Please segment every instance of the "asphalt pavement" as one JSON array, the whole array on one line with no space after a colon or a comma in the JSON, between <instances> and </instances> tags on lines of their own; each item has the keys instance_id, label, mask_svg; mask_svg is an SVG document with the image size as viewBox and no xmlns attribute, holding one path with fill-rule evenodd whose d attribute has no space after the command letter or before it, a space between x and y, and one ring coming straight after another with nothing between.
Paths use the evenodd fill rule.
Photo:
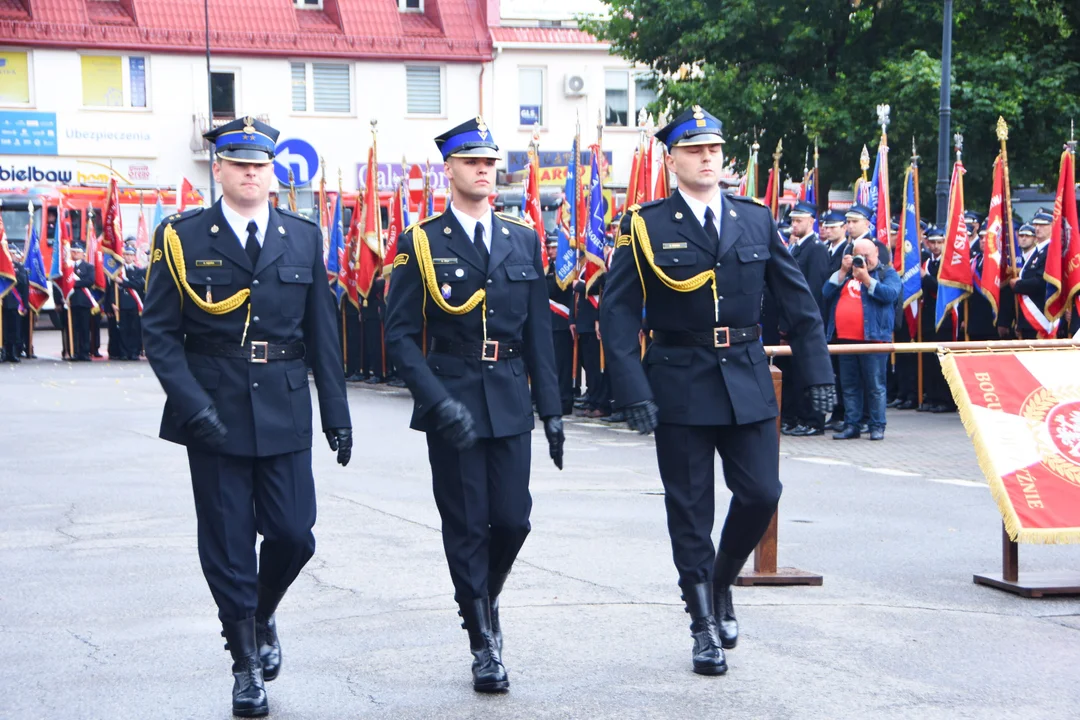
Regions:
<instances>
[{"instance_id":1,"label":"asphalt pavement","mask_svg":"<svg viewBox=\"0 0 1080 720\"><path fill-rule=\"evenodd\" d=\"M316 552L277 613L285 660L280 678L268 685L272 718L751 718L1068 718L1080 716L1080 599L1024 599L972 584L972 573L999 569L1001 522L957 416L891 412L885 442L783 439L779 563L823 574L823 587L735 589L742 633L724 677L700 677L691 673L689 621L679 600L652 440L598 421L568 421L565 471L551 465L540 430L533 436L533 529L503 595L502 612L511 689L507 696L479 696L471 690L467 636L460 628L442 550L423 436L407 429L411 404L405 391L349 385L357 448L349 468L341 469L320 436L314 454L319 503ZM216 612L197 562L194 512L184 448L156 439L163 395L147 363L59 363L56 333L39 332L37 361L0 366L0 405L5 415L0 460L0 719L64 719L228 718L231 677ZM1080 570L1080 547L1020 546L1021 571Z\"/></svg>"}]
</instances>

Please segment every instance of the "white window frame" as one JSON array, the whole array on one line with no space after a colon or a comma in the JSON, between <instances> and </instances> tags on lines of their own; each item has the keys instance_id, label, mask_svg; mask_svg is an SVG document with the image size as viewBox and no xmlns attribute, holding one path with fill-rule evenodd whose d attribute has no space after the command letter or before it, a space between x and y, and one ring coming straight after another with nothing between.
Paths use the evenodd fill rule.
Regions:
<instances>
[{"instance_id":1,"label":"white window frame","mask_svg":"<svg viewBox=\"0 0 1080 720\"><path fill-rule=\"evenodd\" d=\"M6 46L0 46L0 51L16 53L23 52L27 55L27 79L29 86L28 99L29 103L14 103L10 102L0 103L0 107L9 108L29 109L36 108L35 78L34 69L34 51L30 48L26 48Z\"/></svg>"},{"instance_id":2,"label":"white window frame","mask_svg":"<svg viewBox=\"0 0 1080 720\"><path fill-rule=\"evenodd\" d=\"M241 101L242 94L241 91L241 69L237 66L220 67L212 66L211 73L219 73L223 74L230 73L234 76L234 98L235 110L234 119L237 117L242 117L241 112L243 105ZM212 107L211 109L211 120L212 118Z\"/></svg>"},{"instance_id":3,"label":"white window frame","mask_svg":"<svg viewBox=\"0 0 1080 720\"><path fill-rule=\"evenodd\" d=\"M604 98L604 128L616 131L638 131L636 104L637 106L637 91L636 82L640 77L651 75L651 70L637 68L615 67L605 67ZM606 114L606 90L606 72L622 72L626 74L628 79L628 125L608 125Z\"/></svg>"},{"instance_id":4,"label":"white window frame","mask_svg":"<svg viewBox=\"0 0 1080 720\"><path fill-rule=\"evenodd\" d=\"M305 10L323 10L323 0L316 0L316 4L308 4L303 1L305 0L294 0L294 9Z\"/></svg>"},{"instance_id":5,"label":"white window frame","mask_svg":"<svg viewBox=\"0 0 1080 720\"><path fill-rule=\"evenodd\" d=\"M446 91L447 79L446 64L425 62L409 62L404 65L405 69L405 107L404 118L431 119L445 119L447 116L447 91ZM408 113L408 78L407 67L438 67L440 76L440 109L438 113Z\"/></svg>"},{"instance_id":6,"label":"white window frame","mask_svg":"<svg viewBox=\"0 0 1080 720\"><path fill-rule=\"evenodd\" d=\"M150 75L151 77L151 54L127 53L88 50L78 52L79 62L79 75L80 85L79 92L80 110L115 112L146 113L153 111ZM82 81L82 57L121 57L123 106L89 106L84 104ZM146 107L131 107L131 96L130 57L142 58L144 62L144 90L146 97Z\"/></svg>"},{"instance_id":7,"label":"white window frame","mask_svg":"<svg viewBox=\"0 0 1080 720\"><path fill-rule=\"evenodd\" d=\"M547 102L549 98L547 83L547 67L535 65L523 65L518 67L518 79L519 113L518 117L519 125L519 130L525 131L540 130L546 130L548 117L547 106ZM541 95L540 122L534 125L526 125L520 124L520 110L521 70L538 70L541 74Z\"/></svg>"},{"instance_id":8,"label":"white window frame","mask_svg":"<svg viewBox=\"0 0 1080 720\"><path fill-rule=\"evenodd\" d=\"M407 0L397 0L398 8L399 12L408 13L424 13L425 9L425 0L419 0L419 8L410 8L406 7Z\"/></svg>"},{"instance_id":9,"label":"white window frame","mask_svg":"<svg viewBox=\"0 0 1080 720\"><path fill-rule=\"evenodd\" d=\"M288 101L291 115L307 117L356 117L357 113L356 72L354 62L336 62L332 60L325 61L321 60L314 61L305 59L290 59L288 67L288 82L289 92ZM314 77L313 66L316 62L323 64L334 64L348 66L349 74L349 110L345 112L314 111ZM292 108L292 65L295 63L303 64L305 68L305 110L301 111Z\"/></svg>"}]
</instances>

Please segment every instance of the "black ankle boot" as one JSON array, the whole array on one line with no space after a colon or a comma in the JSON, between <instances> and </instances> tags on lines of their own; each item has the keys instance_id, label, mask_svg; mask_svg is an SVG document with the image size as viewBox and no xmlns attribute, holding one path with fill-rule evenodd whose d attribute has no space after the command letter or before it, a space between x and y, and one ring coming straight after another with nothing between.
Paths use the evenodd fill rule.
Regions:
<instances>
[{"instance_id":1,"label":"black ankle boot","mask_svg":"<svg viewBox=\"0 0 1080 720\"><path fill-rule=\"evenodd\" d=\"M706 675L721 675L727 672L726 658L719 638L717 625L712 606L712 583L699 583L683 588L683 597L692 620L690 628L694 640L693 651L693 669L695 673Z\"/></svg>"},{"instance_id":2,"label":"black ankle boot","mask_svg":"<svg viewBox=\"0 0 1080 720\"><path fill-rule=\"evenodd\" d=\"M497 575L490 575L488 582L490 603L491 619L491 625L493 634L500 652L501 653L503 649L503 636L499 612L499 598L509 573L505 573Z\"/></svg>"},{"instance_id":3,"label":"black ankle boot","mask_svg":"<svg viewBox=\"0 0 1080 720\"><path fill-rule=\"evenodd\" d=\"M233 660L234 687L232 693L232 711L235 716L244 717L261 717L268 714L269 709L255 637L255 621L253 617L245 620L223 623L224 635Z\"/></svg>"},{"instance_id":4,"label":"black ankle boot","mask_svg":"<svg viewBox=\"0 0 1080 720\"><path fill-rule=\"evenodd\" d=\"M460 603L461 613L464 620L463 627L468 631L470 646L474 659L472 664L473 686L475 691L489 693L506 691L509 687L508 677L501 660L501 653L493 633L489 601L487 597L475 599L469 603Z\"/></svg>"},{"instance_id":5,"label":"black ankle boot","mask_svg":"<svg viewBox=\"0 0 1080 720\"><path fill-rule=\"evenodd\" d=\"M738 623L734 613L731 587L738 576L747 558L735 558L727 554L722 550L718 550L715 558L713 578L713 607L718 620L720 640L724 649L731 649L736 647L738 639Z\"/></svg>"},{"instance_id":6,"label":"black ankle boot","mask_svg":"<svg viewBox=\"0 0 1080 720\"><path fill-rule=\"evenodd\" d=\"M258 600L255 618L255 628L256 640L264 681L268 682L274 680L280 672L282 659L281 647L276 628L275 611L285 593L272 590L260 584L256 587Z\"/></svg>"}]
</instances>

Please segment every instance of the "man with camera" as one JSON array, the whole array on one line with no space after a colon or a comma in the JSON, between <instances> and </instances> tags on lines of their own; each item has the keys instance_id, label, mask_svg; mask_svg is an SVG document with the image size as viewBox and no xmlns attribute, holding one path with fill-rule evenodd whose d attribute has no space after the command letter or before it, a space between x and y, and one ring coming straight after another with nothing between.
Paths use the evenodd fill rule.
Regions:
<instances>
[{"instance_id":1,"label":"man with camera","mask_svg":"<svg viewBox=\"0 0 1080 720\"><path fill-rule=\"evenodd\" d=\"M895 304L901 290L900 278L891 265L879 261L878 244L864 236L853 243L853 255L845 255L840 268L824 283L823 296L831 308L827 337L836 337L839 343L891 342L892 338ZM867 414L871 441L884 439L886 397L885 378L888 353L874 353L862 355L840 355L839 365L846 412L844 429L832 437L839 440L860 438L860 423Z\"/></svg>"}]
</instances>

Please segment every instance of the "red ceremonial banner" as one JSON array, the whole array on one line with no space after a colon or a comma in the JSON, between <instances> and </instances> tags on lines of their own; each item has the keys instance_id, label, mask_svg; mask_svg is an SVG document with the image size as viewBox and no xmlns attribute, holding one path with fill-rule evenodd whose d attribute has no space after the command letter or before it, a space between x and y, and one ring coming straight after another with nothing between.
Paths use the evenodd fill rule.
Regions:
<instances>
[{"instance_id":1,"label":"red ceremonial banner","mask_svg":"<svg viewBox=\"0 0 1080 720\"><path fill-rule=\"evenodd\" d=\"M1080 367L1080 350L1026 350L1014 354L996 353L944 354L942 365L965 426L974 443L977 458L1002 515L1006 530L1013 541L1044 544L1080 542L1080 384L1076 379L1075 368Z\"/></svg>"}]
</instances>

